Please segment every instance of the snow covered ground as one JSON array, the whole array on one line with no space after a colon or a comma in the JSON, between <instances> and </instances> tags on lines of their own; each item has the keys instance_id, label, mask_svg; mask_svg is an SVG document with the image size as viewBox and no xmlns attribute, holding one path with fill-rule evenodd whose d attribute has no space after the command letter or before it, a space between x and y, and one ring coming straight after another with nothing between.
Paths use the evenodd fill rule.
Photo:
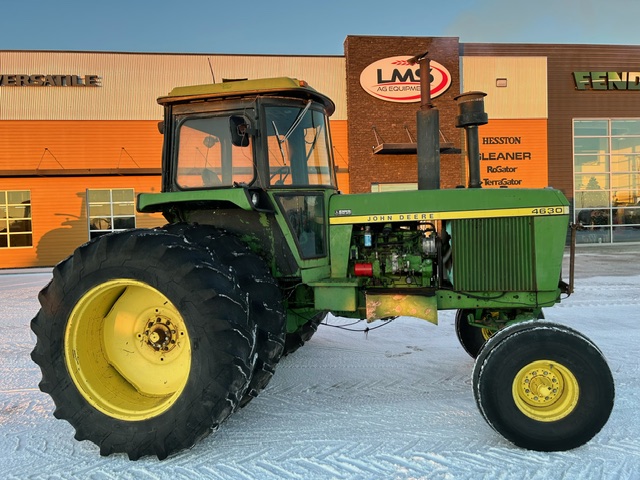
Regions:
<instances>
[{"instance_id":1,"label":"snow covered ground","mask_svg":"<svg viewBox=\"0 0 640 480\"><path fill-rule=\"evenodd\" d=\"M453 325L453 312L442 312L439 327L417 319L401 318L365 335L323 325L310 343L291 356L283 359L269 387L245 408L231 417L218 431L188 450L161 462L152 457L130 462L125 455L101 457L95 444L73 440L73 427L52 417L53 401L37 388L41 373L29 356L36 340L28 325L38 308L37 293L51 277L48 271L13 271L0 274L0 477L8 479L46 478L51 479L312 479L640 479L640 279L640 247L619 255L588 249L579 249L576 293L561 304L544 312L548 320L567 324L585 333L599 346L609 361L616 383L616 403L608 424L590 443L573 451L558 453L531 452L512 446L487 425L475 406L470 379L473 362L458 344ZM330 318L330 323L339 324L342 320Z\"/></svg>"}]
</instances>

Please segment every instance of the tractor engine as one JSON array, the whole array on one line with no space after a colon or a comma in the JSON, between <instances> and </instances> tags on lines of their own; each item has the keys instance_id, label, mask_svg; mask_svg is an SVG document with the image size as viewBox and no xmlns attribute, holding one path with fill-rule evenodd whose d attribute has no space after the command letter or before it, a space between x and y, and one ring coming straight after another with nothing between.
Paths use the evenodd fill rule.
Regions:
<instances>
[{"instance_id":1,"label":"tractor engine","mask_svg":"<svg viewBox=\"0 0 640 480\"><path fill-rule=\"evenodd\" d=\"M363 225L355 225L349 252L349 271L351 275L359 277L370 277L366 286L388 288L406 288L435 287L437 283L438 265L442 264L442 239L438 234L434 223L378 223Z\"/></svg>"}]
</instances>

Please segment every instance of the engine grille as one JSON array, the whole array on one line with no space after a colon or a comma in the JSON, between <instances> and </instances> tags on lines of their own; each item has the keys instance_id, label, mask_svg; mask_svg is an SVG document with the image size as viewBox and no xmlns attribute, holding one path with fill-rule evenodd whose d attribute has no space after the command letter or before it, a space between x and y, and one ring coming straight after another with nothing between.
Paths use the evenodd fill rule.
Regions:
<instances>
[{"instance_id":1,"label":"engine grille","mask_svg":"<svg viewBox=\"0 0 640 480\"><path fill-rule=\"evenodd\" d=\"M509 217L507 218L472 219L456 220L452 222L453 289L460 291L535 291L535 269L533 223L532 217Z\"/></svg>"}]
</instances>

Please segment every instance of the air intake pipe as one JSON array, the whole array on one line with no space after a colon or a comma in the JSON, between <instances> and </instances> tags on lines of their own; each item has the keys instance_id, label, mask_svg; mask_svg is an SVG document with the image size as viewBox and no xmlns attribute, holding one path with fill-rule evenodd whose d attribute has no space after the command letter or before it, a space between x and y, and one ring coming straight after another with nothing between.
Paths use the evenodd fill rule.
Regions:
<instances>
[{"instance_id":1,"label":"air intake pipe","mask_svg":"<svg viewBox=\"0 0 640 480\"><path fill-rule=\"evenodd\" d=\"M480 173L480 162L479 141L478 126L483 125L488 123L488 117L484 110L484 98L487 93L476 91L461 94L455 97L459 108L459 115L456 120L456 128L465 128L466 137L468 162L469 166L469 188L481 188Z\"/></svg>"}]
</instances>

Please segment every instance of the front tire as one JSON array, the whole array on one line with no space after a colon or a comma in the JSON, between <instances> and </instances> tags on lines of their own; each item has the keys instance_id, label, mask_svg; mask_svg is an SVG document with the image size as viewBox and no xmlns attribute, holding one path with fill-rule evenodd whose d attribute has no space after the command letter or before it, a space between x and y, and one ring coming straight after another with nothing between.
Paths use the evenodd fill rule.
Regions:
<instances>
[{"instance_id":1,"label":"front tire","mask_svg":"<svg viewBox=\"0 0 640 480\"><path fill-rule=\"evenodd\" d=\"M464 309L460 309L456 311L455 324L456 333L459 341L464 350L473 358L477 358L480 351L487 340L493 335L494 331L487 328L477 327L470 324L468 320L468 315L473 314L474 310Z\"/></svg>"},{"instance_id":2,"label":"front tire","mask_svg":"<svg viewBox=\"0 0 640 480\"><path fill-rule=\"evenodd\" d=\"M124 451L133 460L146 455L155 455L161 459L179 450L191 447L197 440L211 432L236 409L248 386L253 365L251 358L255 340L255 328L249 318L247 305L233 272L227 267L218 264L206 250L186 244L181 237L159 230L134 230L104 236L77 249L72 256L55 267L52 281L40 292L39 299L42 307L30 325L38 340L31 356L42 370L41 390L51 395L56 405L55 416L68 421L76 430L76 440L88 439L99 446L102 456Z\"/></svg>"},{"instance_id":3,"label":"front tire","mask_svg":"<svg viewBox=\"0 0 640 480\"><path fill-rule=\"evenodd\" d=\"M477 359L474 367L473 380L474 395L479 408L489 425L511 442L523 448L541 451L561 451L573 449L587 442L598 433L608 420L614 401L614 384L611 372L601 352L593 343L577 331L561 325L536 321L529 321L507 327L488 340Z\"/></svg>"},{"instance_id":4,"label":"front tire","mask_svg":"<svg viewBox=\"0 0 640 480\"><path fill-rule=\"evenodd\" d=\"M461 345L468 354L473 358L477 358L486 341L495 334L498 330L506 325L507 320L493 328L475 326L470 324L468 317L476 313L475 309L460 309L456 311L455 324L456 334ZM537 315L537 319L544 319L544 315L541 309ZM486 314L491 315L491 312L482 312L484 316Z\"/></svg>"}]
</instances>

